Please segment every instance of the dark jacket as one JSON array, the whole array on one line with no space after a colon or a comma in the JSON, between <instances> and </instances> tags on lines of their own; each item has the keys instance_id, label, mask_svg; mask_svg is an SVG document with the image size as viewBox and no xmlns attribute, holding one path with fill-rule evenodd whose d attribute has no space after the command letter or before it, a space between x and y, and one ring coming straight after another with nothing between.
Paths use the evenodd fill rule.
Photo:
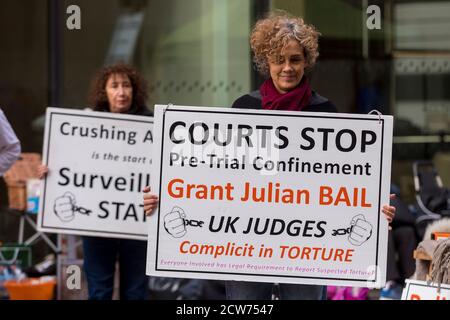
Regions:
<instances>
[{"instance_id":1,"label":"dark jacket","mask_svg":"<svg viewBox=\"0 0 450 320\"><path fill-rule=\"evenodd\" d=\"M139 115L148 116L153 116L153 112L146 108L145 106L139 107L133 104L128 111L124 112L123 114ZM94 106L93 110L95 111L106 112L110 112L109 107L108 109L104 108L105 109L99 108L95 108Z\"/></svg>"},{"instance_id":2,"label":"dark jacket","mask_svg":"<svg viewBox=\"0 0 450 320\"><path fill-rule=\"evenodd\" d=\"M326 98L321 96L314 91L309 105L305 107L302 111L321 112L338 112L336 106L330 101ZM254 91L249 94L244 95L239 98L233 103L232 108L249 109L262 109L262 98L259 91Z\"/></svg>"},{"instance_id":3,"label":"dark jacket","mask_svg":"<svg viewBox=\"0 0 450 320\"><path fill-rule=\"evenodd\" d=\"M139 115L148 116L153 116L153 114L150 110L145 107L139 108L133 105L132 105L130 109L126 112L124 113L127 114Z\"/></svg>"}]
</instances>

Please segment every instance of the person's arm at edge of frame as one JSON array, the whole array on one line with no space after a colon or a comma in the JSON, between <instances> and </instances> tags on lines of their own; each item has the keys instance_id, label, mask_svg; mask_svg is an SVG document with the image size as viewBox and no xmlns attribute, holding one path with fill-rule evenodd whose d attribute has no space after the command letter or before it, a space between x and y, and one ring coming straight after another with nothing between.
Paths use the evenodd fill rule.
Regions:
<instances>
[{"instance_id":1,"label":"person's arm at edge of frame","mask_svg":"<svg viewBox=\"0 0 450 320\"><path fill-rule=\"evenodd\" d=\"M9 122L1 109L0 110L0 176L2 176L14 163L20 157L21 149L21 145Z\"/></svg>"}]
</instances>

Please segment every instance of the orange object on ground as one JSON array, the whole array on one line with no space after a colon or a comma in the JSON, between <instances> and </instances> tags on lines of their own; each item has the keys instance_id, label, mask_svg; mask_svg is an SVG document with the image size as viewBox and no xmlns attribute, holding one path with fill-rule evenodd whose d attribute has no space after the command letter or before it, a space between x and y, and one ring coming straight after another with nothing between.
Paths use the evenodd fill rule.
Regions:
<instances>
[{"instance_id":1,"label":"orange object on ground","mask_svg":"<svg viewBox=\"0 0 450 320\"><path fill-rule=\"evenodd\" d=\"M4 282L4 285L8 292L10 300L52 300L54 295L54 288L56 284L55 280L42 281L38 278L30 278L19 281L17 280L9 280Z\"/></svg>"},{"instance_id":2,"label":"orange object on ground","mask_svg":"<svg viewBox=\"0 0 450 320\"><path fill-rule=\"evenodd\" d=\"M435 240L439 240L443 239L450 238L450 233L446 232L433 232L432 235L432 239Z\"/></svg>"}]
</instances>

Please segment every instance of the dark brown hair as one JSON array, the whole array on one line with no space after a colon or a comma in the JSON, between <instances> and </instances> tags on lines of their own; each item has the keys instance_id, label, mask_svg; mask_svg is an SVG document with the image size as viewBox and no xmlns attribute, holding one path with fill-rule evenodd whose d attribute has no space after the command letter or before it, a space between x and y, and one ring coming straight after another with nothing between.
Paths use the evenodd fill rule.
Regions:
<instances>
[{"instance_id":1,"label":"dark brown hair","mask_svg":"<svg viewBox=\"0 0 450 320\"><path fill-rule=\"evenodd\" d=\"M122 63L117 63L100 69L96 74L92 82L89 97L89 102L95 111L110 111L109 104L106 93L106 84L110 76L116 74L120 74L127 75L131 82L132 88L132 104L131 108L140 111L146 108L145 103L147 96L146 80L133 68L129 65Z\"/></svg>"}]
</instances>

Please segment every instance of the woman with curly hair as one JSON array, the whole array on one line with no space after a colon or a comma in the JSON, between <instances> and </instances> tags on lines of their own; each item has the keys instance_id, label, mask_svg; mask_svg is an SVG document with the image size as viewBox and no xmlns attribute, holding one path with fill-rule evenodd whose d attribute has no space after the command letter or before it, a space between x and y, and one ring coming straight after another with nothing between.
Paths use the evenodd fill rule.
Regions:
<instances>
[{"instance_id":1,"label":"woman with curly hair","mask_svg":"<svg viewBox=\"0 0 450 320\"><path fill-rule=\"evenodd\" d=\"M300 18L292 16L283 11L275 11L257 22L250 36L250 42L254 57L254 61L259 72L267 78L258 90L245 95L239 98L233 103L232 108L321 112L337 112L337 108L332 102L313 91L305 75L306 71L313 67L318 56L318 40L319 34L312 25L308 25ZM268 300L272 299L273 284L241 281L226 281L227 299L238 300ZM278 285L278 292L280 299L293 299L297 300L312 299L326 299L326 287L314 285L290 284L283 283ZM158 198L147 189L144 195L144 209L147 214L151 214L158 202ZM383 213L390 222L395 212L395 207L383 206Z\"/></svg>"},{"instance_id":2,"label":"woman with curly hair","mask_svg":"<svg viewBox=\"0 0 450 320\"><path fill-rule=\"evenodd\" d=\"M250 44L254 57L254 61L257 69L266 79L259 89L239 98L233 103L232 108L275 110L327 112L337 112L337 108L332 102L313 91L304 73L313 67L318 56L318 40L319 34L312 25L308 25L301 18L292 16L283 11L277 11L256 22L250 37ZM270 283L265 283L238 281L226 281L226 287L227 299L238 300L271 300L274 285ZM317 300L326 298L326 287L313 285L292 284L280 283L277 288L280 299L304 300L309 299Z\"/></svg>"},{"instance_id":3,"label":"woman with curly hair","mask_svg":"<svg viewBox=\"0 0 450 320\"><path fill-rule=\"evenodd\" d=\"M305 73L313 67L319 54L318 49L318 38L320 34L313 26L305 23L301 18L290 15L283 11L276 11L256 23L250 37L250 43L254 56L254 61L259 72L267 78L258 90L245 95L237 99L233 104L232 108L298 111L323 112L337 112L337 108L332 102L318 94L311 88ZM264 283L237 281L226 281L227 298L235 300L264 300L271 299L274 285L270 283ZM309 300L326 299L326 287L314 285L292 284L282 283L277 286L280 299ZM395 207L385 205L382 211L390 223L395 212Z\"/></svg>"},{"instance_id":4,"label":"woman with curly hair","mask_svg":"<svg viewBox=\"0 0 450 320\"><path fill-rule=\"evenodd\" d=\"M115 267L118 259L120 271L120 299L129 300L146 299L148 290L148 278L146 274L146 241L83 236L84 268L88 285L89 300L111 300L113 295ZM98 71L92 83L89 99L91 106L95 111L130 114L148 116L152 116L151 112L146 108L145 103L147 96L145 80L133 67L120 63L105 67ZM48 166L41 165L39 169L39 174L42 179L48 172Z\"/></svg>"}]
</instances>

